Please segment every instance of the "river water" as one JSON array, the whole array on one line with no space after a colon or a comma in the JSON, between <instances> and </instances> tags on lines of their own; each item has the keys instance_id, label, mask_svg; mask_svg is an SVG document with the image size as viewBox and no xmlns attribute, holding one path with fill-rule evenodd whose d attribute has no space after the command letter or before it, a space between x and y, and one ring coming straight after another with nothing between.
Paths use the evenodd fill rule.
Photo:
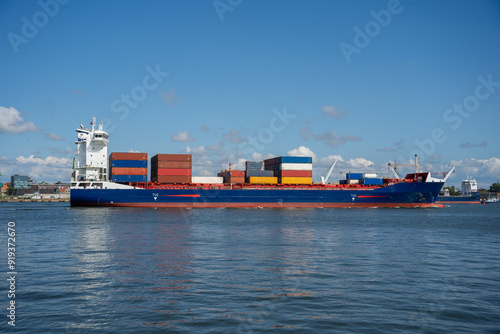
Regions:
<instances>
[{"instance_id":1,"label":"river water","mask_svg":"<svg viewBox=\"0 0 500 334\"><path fill-rule=\"evenodd\" d=\"M270 333L500 333L500 205L459 204L440 209L197 209L72 208L66 203L0 203L0 243L3 247L0 331L31 333ZM8 268L8 225L15 231L15 266ZM13 313L6 309L15 301L15 323L7 316ZM8 293L13 287L14 282L15 297ZM7 281L13 275L16 282Z\"/></svg>"}]
</instances>

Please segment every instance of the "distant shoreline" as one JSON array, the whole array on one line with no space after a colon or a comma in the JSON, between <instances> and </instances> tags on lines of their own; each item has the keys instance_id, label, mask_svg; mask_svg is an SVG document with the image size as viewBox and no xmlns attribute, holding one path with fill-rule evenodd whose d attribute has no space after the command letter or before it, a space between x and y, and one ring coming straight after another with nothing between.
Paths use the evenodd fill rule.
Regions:
<instances>
[{"instance_id":1,"label":"distant shoreline","mask_svg":"<svg viewBox=\"0 0 500 334\"><path fill-rule=\"evenodd\" d=\"M65 198L47 198L45 199L0 199L0 202L30 202L28 203L35 202L68 202L70 201L69 198L63 199Z\"/></svg>"}]
</instances>

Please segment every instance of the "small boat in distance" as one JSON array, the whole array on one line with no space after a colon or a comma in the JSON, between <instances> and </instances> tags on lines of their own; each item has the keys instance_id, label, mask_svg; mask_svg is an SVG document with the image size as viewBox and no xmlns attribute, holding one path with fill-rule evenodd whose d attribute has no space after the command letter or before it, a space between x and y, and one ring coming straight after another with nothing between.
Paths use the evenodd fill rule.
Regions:
<instances>
[{"instance_id":1,"label":"small boat in distance","mask_svg":"<svg viewBox=\"0 0 500 334\"><path fill-rule=\"evenodd\" d=\"M484 205L485 204L489 204L498 203L500 202L500 199L497 197L490 197L488 198L483 200Z\"/></svg>"}]
</instances>

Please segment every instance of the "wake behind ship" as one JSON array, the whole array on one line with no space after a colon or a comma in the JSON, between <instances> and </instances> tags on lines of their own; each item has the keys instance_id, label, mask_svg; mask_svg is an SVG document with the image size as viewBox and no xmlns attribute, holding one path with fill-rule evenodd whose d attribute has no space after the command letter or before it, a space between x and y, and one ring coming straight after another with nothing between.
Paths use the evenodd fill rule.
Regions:
<instances>
[{"instance_id":1,"label":"wake behind ship","mask_svg":"<svg viewBox=\"0 0 500 334\"><path fill-rule=\"evenodd\" d=\"M340 180L339 184L316 183L312 182L312 158L283 156L259 162L247 161L245 171L230 170L221 171L217 177L200 177L192 176L192 157L188 154L159 154L151 158L151 181L147 179L148 164L147 153L113 153L108 156L107 151L109 136L103 129L102 123L97 127L93 116L90 130L81 125L77 130L77 150L73 168L70 200L71 206L98 206L191 208L224 207L244 208L255 207L275 207L279 208L296 207L441 207L435 201L446 180L433 178L429 172L418 172L407 174L405 178L378 178L376 174L362 173L347 173L345 180Z\"/></svg>"}]
</instances>

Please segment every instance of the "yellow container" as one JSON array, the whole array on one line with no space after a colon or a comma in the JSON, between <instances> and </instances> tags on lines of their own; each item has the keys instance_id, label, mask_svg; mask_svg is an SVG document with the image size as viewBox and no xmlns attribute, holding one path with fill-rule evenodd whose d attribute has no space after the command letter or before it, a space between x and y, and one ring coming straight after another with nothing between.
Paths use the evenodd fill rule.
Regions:
<instances>
[{"instance_id":1,"label":"yellow container","mask_svg":"<svg viewBox=\"0 0 500 334\"><path fill-rule=\"evenodd\" d=\"M313 183L312 178L308 177L281 177L281 183L284 184L311 184Z\"/></svg>"},{"instance_id":2,"label":"yellow container","mask_svg":"<svg viewBox=\"0 0 500 334\"><path fill-rule=\"evenodd\" d=\"M278 178L276 177L249 177L248 180L250 184L277 184L278 180Z\"/></svg>"}]
</instances>

